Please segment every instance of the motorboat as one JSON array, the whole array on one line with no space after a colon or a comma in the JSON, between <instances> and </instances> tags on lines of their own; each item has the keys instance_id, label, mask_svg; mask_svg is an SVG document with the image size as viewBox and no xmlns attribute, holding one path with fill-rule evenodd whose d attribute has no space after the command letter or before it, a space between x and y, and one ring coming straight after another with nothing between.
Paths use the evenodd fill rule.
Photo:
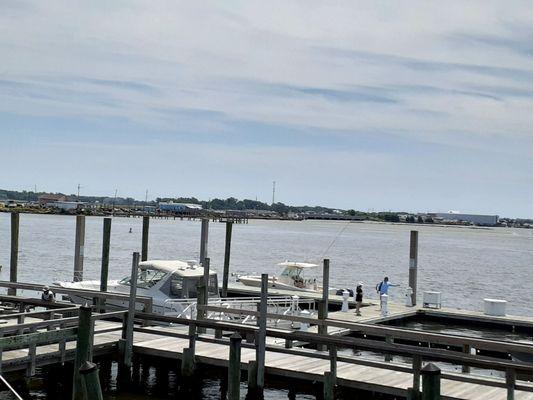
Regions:
<instances>
[{"instance_id":1,"label":"motorboat","mask_svg":"<svg viewBox=\"0 0 533 400\"><path fill-rule=\"evenodd\" d=\"M181 310L175 310L176 305L181 304L179 300L186 299L193 299L197 297L197 287L204 274L204 268L195 261L161 260L152 260L139 263L137 283L137 295L151 297L153 302L152 311L158 314L166 314L171 307L173 313ZM77 282L54 282L58 286L69 289L100 290L100 280L88 280ZM107 291L110 292L130 295L131 277L127 276L120 280L108 280ZM217 272L210 268L208 291L210 297L219 297ZM90 294L86 295L70 294L70 300L76 304L93 303ZM106 304L123 308L128 306L128 300L107 299Z\"/></svg>"},{"instance_id":2,"label":"motorboat","mask_svg":"<svg viewBox=\"0 0 533 400\"><path fill-rule=\"evenodd\" d=\"M268 286L272 288L295 291L304 291L321 293L323 288L318 285L316 278L307 278L305 275L307 271L318 267L318 265L310 263L286 261L276 265L282 268L281 275L268 276ZM257 287L261 287L261 276L257 275L245 275L243 276L238 276L237 281L241 282L243 285Z\"/></svg>"}]
</instances>

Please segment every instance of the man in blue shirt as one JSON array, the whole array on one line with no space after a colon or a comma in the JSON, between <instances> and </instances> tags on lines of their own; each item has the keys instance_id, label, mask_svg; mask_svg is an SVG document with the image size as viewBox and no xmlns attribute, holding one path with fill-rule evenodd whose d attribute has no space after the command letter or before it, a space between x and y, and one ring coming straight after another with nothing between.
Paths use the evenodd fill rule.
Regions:
<instances>
[{"instance_id":1,"label":"man in blue shirt","mask_svg":"<svg viewBox=\"0 0 533 400\"><path fill-rule=\"evenodd\" d=\"M381 296L385 294L389 295L388 294L389 287L396 287L400 285L390 283L388 277L385 277L382 282L378 284L376 288L378 293L379 293L380 299L380 310L382 307L381 300Z\"/></svg>"}]
</instances>

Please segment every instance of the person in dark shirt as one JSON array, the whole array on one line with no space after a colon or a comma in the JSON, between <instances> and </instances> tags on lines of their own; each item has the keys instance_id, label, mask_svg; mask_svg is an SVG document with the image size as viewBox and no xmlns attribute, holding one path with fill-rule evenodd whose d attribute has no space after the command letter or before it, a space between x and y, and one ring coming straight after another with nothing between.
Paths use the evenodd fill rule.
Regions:
<instances>
[{"instance_id":1,"label":"person in dark shirt","mask_svg":"<svg viewBox=\"0 0 533 400\"><path fill-rule=\"evenodd\" d=\"M356 288L355 300L356 304L356 314L357 316L361 316L361 314L360 309L362 305L363 297L362 283L358 283L357 287Z\"/></svg>"},{"instance_id":2,"label":"person in dark shirt","mask_svg":"<svg viewBox=\"0 0 533 400\"><path fill-rule=\"evenodd\" d=\"M55 296L54 293L50 290L48 286L44 286L42 290L42 294L41 299L45 301L52 302L56 301L55 300Z\"/></svg>"}]
</instances>

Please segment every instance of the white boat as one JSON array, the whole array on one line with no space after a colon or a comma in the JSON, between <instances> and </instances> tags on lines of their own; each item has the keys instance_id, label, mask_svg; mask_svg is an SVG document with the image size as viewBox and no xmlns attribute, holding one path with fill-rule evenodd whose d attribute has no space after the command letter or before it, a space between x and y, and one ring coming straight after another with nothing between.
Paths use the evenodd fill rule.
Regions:
<instances>
[{"instance_id":1,"label":"white boat","mask_svg":"<svg viewBox=\"0 0 533 400\"><path fill-rule=\"evenodd\" d=\"M321 293L323 288L318 285L316 278L305 278L305 271L311 269L318 267L318 265L310 263L285 261L276 265L284 268L279 276L269 276L268 286L271 288L281 289L295 291L304 291ZM238 281L247 286L260 287L261 285L261 276L245 275L247 276L238 276Z\"/></svg>"},{"instance_id":2,"label":"white boat","mask_svg":"<svg viewBox=\"0 0 533 400\"><path fill-rule=\"evenodd\" d=\"M153 313L164 314L170 312L181 312L173 308L179 303L175 300L197 298L197 285L203 277L204 268L195 261L158 260L139 262L137 285L137 295L151 297L153 302ZM90 280L78 282L56 282L55 284L61 287L75 289L100 290L100 280ZM120 280L108 281L107 291L129 295L131 278L128 276ZM217 276L216 271L209 269L209 295L215 297L219 297ZM92 299L90 295L85 296L77 295L70 295L71 301L78 304L91 303ZM109 299L107 304L123 308L128 306L128 301Z\"/></svg>"}]
</instances>

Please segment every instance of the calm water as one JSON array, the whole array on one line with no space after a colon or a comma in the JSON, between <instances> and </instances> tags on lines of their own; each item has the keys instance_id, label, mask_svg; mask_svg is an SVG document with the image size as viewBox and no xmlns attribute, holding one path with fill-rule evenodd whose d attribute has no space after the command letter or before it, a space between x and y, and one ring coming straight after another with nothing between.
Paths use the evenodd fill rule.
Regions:
<instances>
[{"instance_id":1,"label":"calm water","mask_svg":"<svg viewBox=\"0 0 533 400\"><path fill-rule=\"evenodd\" d=\"M310 221L296 222L251 220L249 224L234 224L230 272L273 273L277 271L275 264L286 259L317 262L326 257L331 259L331 285L339 287L353 286L358 280L365 283L365 296L375 298L375 284L387 275L401 287L392 289L392 297L402 301L408 278L409 230L419 229L419 291L432 290L442 291L444 305L459 308L481 310L483 298L490 297L508 299L508 312L520 315L533 315L530 305L533 261L533 230L497 228L491 229L476 229L451 227ZM70 280L73 272L75 217L67 216L21 214L20 221L19 281L51 283L55 280ZM199 253L200 221L150 220L149 259L198 259ZM113 218L110 263L110 278L120 278L130 273L132 251L140 251L142 219L137 218ZM87 217L84 269L84 279L99 278L102 232L102 217ZM225 224L210 222L209 251L212 266L221 272L224 252ZM9 214L0 212L0 265L4 266L0 274L0 279L8 280L9 275L9 249L10 225ZM326 255L326 249L335 240Z\"/></svg>"},{"instance_id":2,"label":"calm water","mask_svg":"<svg viewBox=\"0 0 533 400\"><path fill-rule=\"evenodd\" d=\"M532 316L530 286L533 263L533 230L505 229L474 229L451 227L308 221L300 222L266 221L250 221L250 224L234 225L231 264L231 271L241 273L277 272L275 264L286 259L317 262L326 257L331 259L331 286L352 287L358 281L365 282L365 296L375 298L374 285L386 275L401 287L392 289L392 297L402 301L408 278L409 229L419 229L419 291L432 290L442 291L444 306L480 310L485 296L508 299L508 313ZM23 215L20 219L19 281L49 284L56 280L71 280L73 272L75 218L71 216ZM197 259L199 255L200 222L196 221L150 220L149 259ZM132 251L140 251L142 219L113 218L110 262L110 278L119 278L130 273ZM89 216L86 220L85 279L99 278L102 231L102 218ZM210 223L209 254L213 267L221 271L224 249L225 225L220 223ZM0 213L0 265L4 266L0 274L0 280L9 279L9 249L10 225L9 214ZM210 399L220 398L220 380L204 382L197 398ZM108 395L108 399L144 399L152 387L148 382L139 394ZM274 400L289 398L287 390L272 389L267 392L267 398ZM38 389L30 394L32 398L47 398L43 392ZM167 398L166 394L149 393L155 398ZM311 399L315 396L299 394L297 399ZM10 398L5 392L0 394L0 399Z\"/></svg>"}]
</instances>

